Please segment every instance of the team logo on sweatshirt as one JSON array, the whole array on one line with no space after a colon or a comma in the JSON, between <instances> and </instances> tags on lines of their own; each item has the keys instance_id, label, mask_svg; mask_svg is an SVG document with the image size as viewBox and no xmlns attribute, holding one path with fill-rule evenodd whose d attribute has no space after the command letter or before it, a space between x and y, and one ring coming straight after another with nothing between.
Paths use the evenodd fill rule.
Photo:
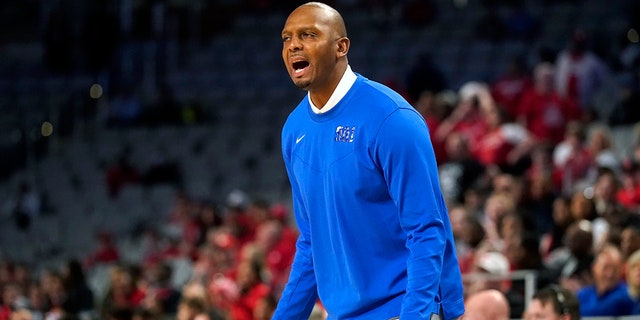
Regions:
<instances>
[{"instance_id":1,"label":"team logo on sweatshirt","mask_svg":"<svg viewBox=\"0 0 640 320\"><path fill-rule=\"evenodd\" d=\"M339 126L336 128L335 135L335 141L338 142L346 142L351 143L354 141L354 137L356 128L355 127L343 126Z\"/></svg>"}]
</instances>

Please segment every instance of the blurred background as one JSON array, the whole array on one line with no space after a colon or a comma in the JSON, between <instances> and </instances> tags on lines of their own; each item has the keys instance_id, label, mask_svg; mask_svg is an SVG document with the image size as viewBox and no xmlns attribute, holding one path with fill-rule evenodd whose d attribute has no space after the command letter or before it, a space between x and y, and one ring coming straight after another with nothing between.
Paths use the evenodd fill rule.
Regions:
<instances>
[{"instance_id":1,"label":"blurred background","mask_svg":"<svg viewBox=\"0 0 640 320\"><path fill-rule=\"evenodd\" d=\"M245 209L256 203L290 224L289 186L280 155L280 129L287 115L305 94L293 86L282 64L280 32L289 11L304 2L275 0L216 1L156 0L8 0L0 1L0 256L6 265L25 263L33 272L53 268L70 259L80 259L90 272L95 264L89 262L105 243L115 242L122 262L143 263L140 243L156 231L178 242L185 237L182 224L175 222L177 211L185 210L198 215L210 208L221 221L233 209ZM561 53L578 43L595 58L602 74L588 101L577 99L585 124L603 124L610 130L615 152L622 159L630 155L636 137L633 125L640 120L638 98L640 5L635 1L565 0L402 0L336 0L327 2L343 13L351 41L350 63L354 71L396 89L418 107L425 91L454 106L461 98L458 90L471 81L491 86L514 72L530 77L535 66L546 61L555 64ZM201 235L211 230L201 226Z\"/></svg>"}]
</instances>

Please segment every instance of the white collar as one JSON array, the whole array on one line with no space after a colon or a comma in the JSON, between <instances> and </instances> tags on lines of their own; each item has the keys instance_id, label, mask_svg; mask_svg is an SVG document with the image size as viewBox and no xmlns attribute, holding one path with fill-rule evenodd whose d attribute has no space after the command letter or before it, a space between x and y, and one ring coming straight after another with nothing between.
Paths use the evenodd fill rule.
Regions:
<instances>
[{"instance_id":1,"label":"white collar","mask_svg":"<svg viewBox=\"0 0 640 320\"><path fill-rule=\"evenodd\" d=\"M351 70L349 64L336 88L325 105L320 109L314 105L310 97L310 94L307 94L307 97L311 106L312 111L316 114L320 114L328 112L330 110L344 97L355 82L358 76Z\"/></svg>"}]
</instances>

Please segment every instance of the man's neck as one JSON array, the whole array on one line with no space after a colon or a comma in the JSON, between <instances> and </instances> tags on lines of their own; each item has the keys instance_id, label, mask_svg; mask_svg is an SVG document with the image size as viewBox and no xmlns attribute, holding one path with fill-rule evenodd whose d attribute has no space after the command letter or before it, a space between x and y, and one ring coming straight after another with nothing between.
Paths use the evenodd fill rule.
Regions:
<instances>
[{"instance_id":1,"label":"man's neck","mask_svg":"<svg viewBox=\"0 0 640 320\"><path fill-rule=\"evenodd\" d=\"M322 90L315 90L309 91L309 95L313 103L318 109L322 109L326 104L336 89L342 78L348 66L347 64L340 64L336 66L336 70L329 80L330 85Z\"/></svg>"}]
</instances>

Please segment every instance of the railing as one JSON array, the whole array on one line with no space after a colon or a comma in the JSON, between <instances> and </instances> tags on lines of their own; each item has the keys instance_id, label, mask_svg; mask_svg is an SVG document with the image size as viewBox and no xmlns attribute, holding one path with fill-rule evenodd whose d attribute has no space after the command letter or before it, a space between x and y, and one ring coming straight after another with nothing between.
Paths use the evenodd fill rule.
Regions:
<instances>
[{"instance_id":1,"label":"railing","mask_svg":"<svg viewBox=\"0 0 640 320\"><path fill-rule=\"evenodd\" d=\"M536 290L537 281L538 273L536 270L519 270L500 275L485 273L469 273L463 275L463 283L473 282L481 280L524 280L525 289L524 293L525 303L525 308L527 307Z\"/></svg>"}]
</instances>

